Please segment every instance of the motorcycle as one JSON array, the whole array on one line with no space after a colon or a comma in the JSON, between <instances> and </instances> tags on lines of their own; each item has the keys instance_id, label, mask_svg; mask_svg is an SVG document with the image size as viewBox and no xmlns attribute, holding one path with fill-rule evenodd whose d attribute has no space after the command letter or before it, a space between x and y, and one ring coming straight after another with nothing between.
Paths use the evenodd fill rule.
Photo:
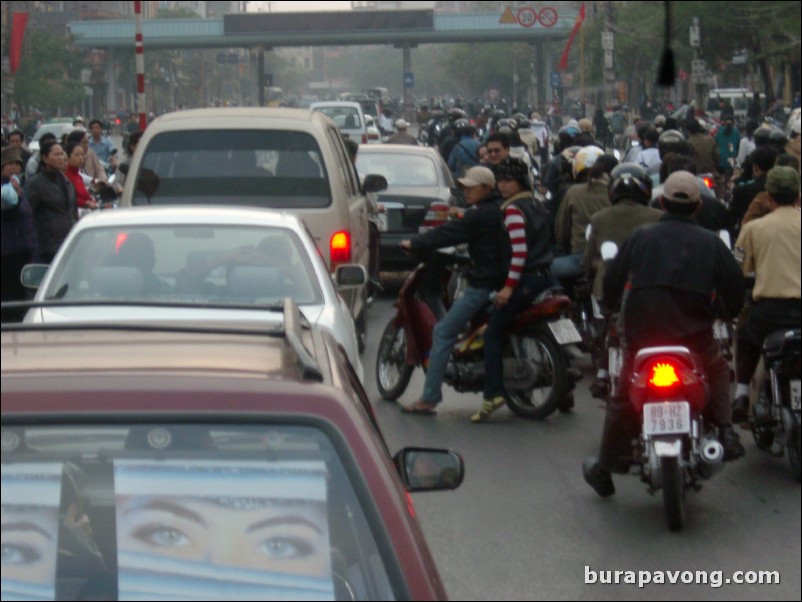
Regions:
<instances>
[{"instance_id":1,"label":"motorcycle","mask_svg":"<svg viewBox=\"0 0 802 602\"><path fill-rule=\"evenodd\" d=\"M507 406L518 416L533 419L543 419L555 411L567 406L572 386L567 360L560 346L576 343L581 338L570 320L565 317L570 310L571 302L567 297L546 291L516 317L507 330L507 340L504 353L504 385L508 393ZM381 337L376 362L376 382L383 399L395 400L403 394L416 367L427 369L427 358L432 345L432 330L440 313L450 305L446 289L451 277L450 258L445 261L430 260L419 265L406 280L396 301L397 313L388 323ZM483 332L489 316L483 313L473 320L467 331L456 343L446 369L445 382L460 392L482 392L484 383Z\"/></svg>"},{"instance_id":2,"label":"motorcycle","mask_svg":"<svg viewBox=\"0 0 802 602\"><path fill-rule=\"evenodd\" d=\"M635 356L629 390L629 399L642 423L641 435L634 443L633 456L635 463L639 465L641 479L649 485L649 493L663 490L663 500L669 531L680 531L685 522L685 493L688 488L701 489L700 480L710 478L723 467L724 449L712 429L706 428L702 414L709 397L709 388L702 364L688 348L679 346L642 348Z\"/></svg>"},{"instance_id":3,"label":"motorcycle","mask_svg":"<svg viewBox=\"0 0 802 602\"><path fill-rule=\"evenodd\" d=\"M752 430L755 442L759 448L779 457L783 456L786 449L794 477L802 481L802 438L800 430L802 408L800 379L802 375L800 345L802 338L799 328L774 332L766 338L763 347L764 376L760 385L758 398L752 409Z\"/></svg>"}]
</instances>

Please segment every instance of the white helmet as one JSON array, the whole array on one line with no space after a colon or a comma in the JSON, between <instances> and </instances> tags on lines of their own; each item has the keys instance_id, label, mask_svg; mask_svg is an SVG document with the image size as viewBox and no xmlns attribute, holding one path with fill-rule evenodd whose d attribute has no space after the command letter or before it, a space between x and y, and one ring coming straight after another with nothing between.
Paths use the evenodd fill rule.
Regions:
<instances>
[{"instance_id":1,"label":"white helmet","mask_svg":"<svg viewBox=\"0 0 802 602\"><path fill-rule=\"evenodd\" d=\"M572 171L575 182L581 173L593 166L596 162L604 153L602 149L596 146L590 145L582 148L575 154L572 166Z\"/></svg>"}]
</instances>

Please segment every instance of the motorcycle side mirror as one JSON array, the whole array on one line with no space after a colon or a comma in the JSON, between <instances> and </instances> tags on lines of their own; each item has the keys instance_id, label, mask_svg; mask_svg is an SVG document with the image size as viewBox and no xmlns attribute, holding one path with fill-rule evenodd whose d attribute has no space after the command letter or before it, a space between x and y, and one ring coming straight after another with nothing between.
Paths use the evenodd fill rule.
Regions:
<instances>
[{"instance_id":1,"label":"motorcycle side mirror","mask_svg":"<svg viewBox=\"0 0 802 602\"><path fill-rule=\"evenodd\" d=\"M605 261L609 261L613 260L617 256L618 250L617 244L611 241L605 241L601 246L600 250L602 259Z\"/></svg>"},{"instance_id":2,"label":"motorcycle side mirror","mask_svg":"<svg viewBox=\"0 0 802 602\"><path fill-rule=\"evenodd\" d=\"M723 229L719 231L719 237L724 243L727 247L729 250L731 247L731 238L728 230L724 229Z\"/></svg>"}]
</instances>

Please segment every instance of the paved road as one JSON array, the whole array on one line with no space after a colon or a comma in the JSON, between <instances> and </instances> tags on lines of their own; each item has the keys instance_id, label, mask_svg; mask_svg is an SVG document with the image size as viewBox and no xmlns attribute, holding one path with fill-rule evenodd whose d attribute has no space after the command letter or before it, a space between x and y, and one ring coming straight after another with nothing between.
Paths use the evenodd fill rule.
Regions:
<instances>
[{"instance_id":1,"label":"paved road","mask_svg":"<svg viewBox=\"0 0 802 602\"><path fill-rule=\"evenodd\" d=\"M409 445L448 447L464 453L467 479L458 491L414 495L415 504L451 599L467 600L620 599L696 600L801 599L800 577L801 548L800 485L790 475L787 459L775 459L756 449L748 433L743 434L748 455L706 483L700 493L689 492L687 499L688 522L682 534L669 533L665 525L661 496L650 497L637 477L616 477L617 495L602 501L582 480L580 467L583 459L597 450L604 413L588 393L590 362L580 365L586 375L578 390L576 411L570 416L555 415L542 422L523 421L502 408L488 424L473 425L468 418L481 404L478 394L457 394L446 387L446 398L437 418L401 415L396 404L380 400L375 384L375 355L379 336L393 312L391 295L377 301L371 309L369 346L363 358L367 388L392 452ZM651 585L641 590L637 585L585 585L586 565L593 571L708 571L711 579L731 579L736 571L779 571L780 585ZM412 402L422 389L422 373L418 369L400 402Z\"/></svg>"}]
</instances>

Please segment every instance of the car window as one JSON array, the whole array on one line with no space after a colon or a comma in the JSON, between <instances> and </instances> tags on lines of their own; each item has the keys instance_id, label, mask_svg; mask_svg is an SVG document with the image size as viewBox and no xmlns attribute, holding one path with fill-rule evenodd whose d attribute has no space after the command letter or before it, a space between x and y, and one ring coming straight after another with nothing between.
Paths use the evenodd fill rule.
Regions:
<instances>
[{"instance_id":1,"label":"car window","mask_svg":"<svg viewBox=\"0 0 802 602\"><path fill-rule=\"evenodd\" d=\"M166 592L176 591L182 599L281 599L392 600L405 591L404 584L390 582L398 566L363 476L346 445L328 431L313 426L214 424L124 424L116 425L82 425L3 428L2 477L3 599L146 599L162 599Z\"/></svg>"},{"instance_id":2,"label":"car window","mask_svg":"<svg viewBox=\"0 0 802 602\"><path fill-rule=\"evenodd\" d=\"M270 304L291 296L299 305L321 303L321 294L311 262L299 238L288 229L271 227L174 225L174 226L92 228L81 232L71 243L45 296L74 300L92 300L135 299L165 301L200 301L245 304Z\"/></svg>"},{"instance_id":3,"label":"car window","mask_svg":"<svg viewBox=\"0 0 802 602\"><path fill-rule=\"evenodd\" d=\"M319 146L314 137L305 132L272 130L195 130L159 133L146 145L137 175L133 204L138 205L187 203L232 204L274 208L316 208L328 206L331 202L330 186Z\"/></svg>"},{"instance_id":4,"label":"car window","mask_svg":"<svg viewBox=\"0 0 802 602\"><path fill-rule=\"evenodd\" d=\"M357 158L357 169L360 174L373 174L385 176L389 186L429 187L438 185L437 165L430 157L414 155L383 153L374 153L358 153Z\"/></svg>"},{"instance_id":5,"label":"car window","mask_svg":"<svg viewBox=\"0 0 802 602\"><path fill-rule=\"evenodd\" d=\"M314 108L315 111L323 113L328 117L341 129L347 129L362 128L363 126L358 109L350 106L319 106Z\"/></svg>"}]
</instances>

